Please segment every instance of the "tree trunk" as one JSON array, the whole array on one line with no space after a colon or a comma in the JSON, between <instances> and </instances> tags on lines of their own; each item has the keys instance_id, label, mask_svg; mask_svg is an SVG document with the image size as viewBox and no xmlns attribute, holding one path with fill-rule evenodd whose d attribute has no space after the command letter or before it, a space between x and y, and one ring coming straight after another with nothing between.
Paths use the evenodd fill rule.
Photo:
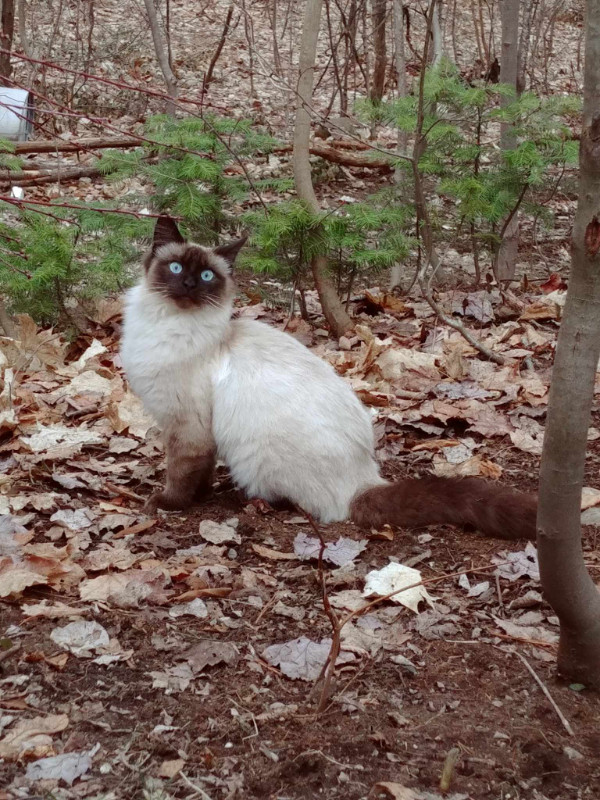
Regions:
<instances>
[{"instance_id":1,"label":"tree trunk","mask_svg":"<svg viewBox=\"0 0 600 800\"><path fill-rule=\"evenodd\" d=\"M442 16L442 4L441 0L437 1L433 17L432 24L432 63L434 66L438 64L443 57L444 49L443 37Z\"/></svg>"},{"instance_id":2,"label":"tree trunk","mask_svg":"<svg viewBox=\"0 0 600 800\"><path fill-rule=\"evenodd\" d=\"M323 0L307 0L305 7L299 59L299 70L297 86L297 103L293 143L293 163L295 183L297 195L310 209L314 214L320 214L320 207L313 188L309 156L310 118L308 107L312 100L315 61ZM327 259L323 256L315 256L310 263L315 283L321 302L324 315L332 331L338 338L353 327L352 322L327 275Z\"/></svg>"},{"instance_id":3,"label":"tree trunk","mask_svg":"<svg viewBox=\"0 0 600 800\"><path fill-rule=\"evenodd\" d=\"M18 6L17 10L18 14L18 25L19 39L21 47L26 56L30 58L35 58L35 52L31 47L29 41L27 29L27 9L26 0L18 0Z\"/></svg>"},{"instance_id":4,"label":"tree trunk","mask_svg":"<svg viewBox=\"0 0 600 800\"><path fill-rule=\"evenodd\" d=\"M374 48L374 60L373 73L370 96L371 101L377 104L381 102L385 89L385 81L387 60L386 55L386 0L372 0L372 21Z\"/></svg>"},{"instance_id":5,"label":"tree trunk","mask_svg":"<svg viewBox=\"0 0 600 800\"><path fill-rule=\"evenodd\" d=\"M10 51L12 47L14 31L14 23L15 11L14 0L1 0L0 25L0 46L5 51ZM12 70L10 58L10 52L2 52L0 55L0 78L9 78Z\"/></svg>"},{"instance_id":6,"label":"tree trunk","mask_svg":"<svg viewBox=\"0 0 600 800\"><path fill-rule=\"evenodd\" d=\"M145 5L148 16L156 56L162 72L169 97L173 99L177 99L177 79L173 73L170 65L168 53L162 34L158 20L154 0L144 0Z\"/></svg>"},{"instance_id":7,"label":"tree trunk","mask_svg":"<svg viewBox=\"0 0 600 800\"><path fill-rule=\"evenodd\" d=\"M404 34L403 0L393 0L393 23L396 67L397 75L397 93L399 99L405 98L408 92L406 76L406 64ZM388 286L390 291L401 284L402 269L400 263L395 263L390 270ZM398 137L398 151L406 156L408 148L408 131L399 130ZM400 186L406 174L405 170L397 165L394 177L395 183Z\"/></svg>"},{"instance_id":8,"label":"tree trunk","mask_svg":"<svg viewBox=\"0 0 600 800\"><path fill-rule=\"evenodd\" d=\"M508 84L517 89L518 67L519 17L520 0L501 0L502 41L500 67L500 83ZM519 226L517 213L515 213L510 222L499 245L495 261L495 270L496 278L500 281L512 280L514 276L518 252ZM513 127L508 124L503 124L501 128L501 149L505 151L513 149L516 143ZM502 103L510 103L511 98L503 98Z\"/></svg>"},{"instance_id":9,"label":"tree trunk","mask_svg":"<svg viewBox=\"0 0 600 800\"><path fill-rule=\"evenodd\" d=\"M570 679L600 690L600 595L584 564L581 539L580 509L587 442L596 373L600 351L600 192L600 0L587 0L583 125L580 147L579 199L574 225L572 245L572 267L566 303L558 339L552 379L541 468L538 519L538 550L543 591L560 620L559 671Z\"/></svg>"}]
</instances>

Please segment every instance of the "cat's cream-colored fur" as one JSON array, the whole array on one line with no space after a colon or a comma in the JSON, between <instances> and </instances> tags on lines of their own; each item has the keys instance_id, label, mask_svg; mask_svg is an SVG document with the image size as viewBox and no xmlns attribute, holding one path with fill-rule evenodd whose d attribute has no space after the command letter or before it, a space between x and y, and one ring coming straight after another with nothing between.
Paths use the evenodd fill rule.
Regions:
<instances>
[{"instance_id":1,"label":"cat's cream-colored fur","mask_svg":"<svg viewBox=\"0 0 600 800\"><path fill-rule=\"evenodd\" d=\"M216 454L226 463L235 481L251 497L291 501L324 523L350 518L362 528L380 527L386 524L413 527L435 524L467 525L499 538L536 538L537 498L473 478L409 478L390 484L381 478L374 456L373 437L370 416L349 387L331 367L290 336L261 322L231 319L234 286L228 271L245 239L238 239L210 250L185 241L173 220L161 216L156 224L152 248L145 261L145 274L140 284L127 294L121 355L131 386L163 428L167 460L166 485L149 499L146 510L187 508L210 483Z\"/></svg>"},{"instance_id":2,"label":"cat's cream-colored fur","mask_svg":"<svg viewBox=\"0 0 600 800\"><path fill-rule=\"evenodd\" d=\"M220 458L226 463L236 484L250 496L272 501L291 500L323 523L348 519L352 498L367 488L384 484L375 461L371 417L345 381L328 365L291 336L258 321L231 320L232 300L226 296L219 306L181 310L148 286L145 279L127 294L121 354L127 377L147 409L164 429L179 428L186 439L205 439L210 430Z\"/></svg>"}]
</instances>

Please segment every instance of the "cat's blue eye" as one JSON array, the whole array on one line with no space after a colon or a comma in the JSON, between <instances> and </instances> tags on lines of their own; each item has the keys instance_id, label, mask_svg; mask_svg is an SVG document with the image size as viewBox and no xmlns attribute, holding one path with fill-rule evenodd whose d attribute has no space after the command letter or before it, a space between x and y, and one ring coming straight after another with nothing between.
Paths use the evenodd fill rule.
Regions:
<instances>
[{"instance_id":1,"label":"cat's blue eye","mask_svg":"<svg viewBox=\"0 0 600 800\"><path fill-rule=\"evenodd\" d=\"M213 280L214 276L214 272L211 270L206 270L201 273L201 279L206 282L209 282Z\"/></svg>"},{"instance_id":2,"label":"cat's blue eye","mask_svg":"<svg viewBox=\"0 0 600 800\"><path fill-rule=\"evenodd\" d=\"M169 267L170 271L174 274L178 274L182 272L183 268L182 264L178 262L170 262Z\"/></svg>"}]
</instances>

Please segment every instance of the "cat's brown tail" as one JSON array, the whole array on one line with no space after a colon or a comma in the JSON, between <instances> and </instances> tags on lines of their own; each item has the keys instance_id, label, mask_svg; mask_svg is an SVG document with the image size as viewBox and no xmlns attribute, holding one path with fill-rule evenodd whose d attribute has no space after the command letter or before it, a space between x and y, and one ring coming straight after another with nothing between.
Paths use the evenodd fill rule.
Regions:
<instances>
[{"instance_id":1,"label":"cat's brown tail","mask_svg":"<svg viewBox=\"0 0 600 800\"><path fill-rule=\"evenodd\" d=\"M536 539L537 499L535 495L523 493L475 478L444 478L431 476L415 479L408 479L395 483L371 488L356 496L352 502L350 512L351 519L362 528L380 528L385 524L416 528L434 524L451 524L475 528L486 536L507 539Z\"/></svg>"}]
</instances>

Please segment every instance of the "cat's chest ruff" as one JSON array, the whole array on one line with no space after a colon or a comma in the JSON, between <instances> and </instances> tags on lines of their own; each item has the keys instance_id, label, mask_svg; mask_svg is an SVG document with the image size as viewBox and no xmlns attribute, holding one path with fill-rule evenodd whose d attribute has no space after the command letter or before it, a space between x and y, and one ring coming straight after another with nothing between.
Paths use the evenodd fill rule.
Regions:
<instances>
[{"instance_id":1,"label":"cat's chest ruff","mask_svg":"<svg viewBox=\"0 0 600 800\"><path fill-rule=\"evenodd\" d=\"M130 308L126 315L124 332L121 350L123 365L132 388L141 398L149 412L162 424L174 417L187 416L205 405L203 398L210 392L210 375L223 333L222 320L199 315L165 314L148 303L142 304L135 302L139 299L133 289Z\"/></svg>"}]
</instances>

